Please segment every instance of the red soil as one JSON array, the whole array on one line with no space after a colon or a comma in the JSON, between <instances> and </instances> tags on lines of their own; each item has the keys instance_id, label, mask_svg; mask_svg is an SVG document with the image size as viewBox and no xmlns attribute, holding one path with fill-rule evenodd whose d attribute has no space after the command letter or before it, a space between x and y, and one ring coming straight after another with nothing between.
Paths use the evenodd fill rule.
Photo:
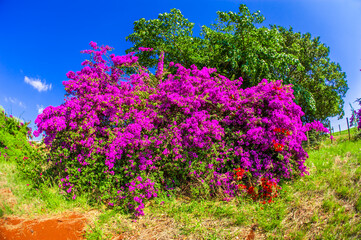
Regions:
<instances>
[{"instance_id":1,"label":"red soil","mask_svg":"<svg viewBox=\"0 0 361 240\"><path fill-rule=\"evenodd\" d=\"M67 216L56 217L44 219L34 219L30 220L11 217L8 218L4 217L0 219L0 240L68 240L77 240L83 239L84 229L86 221L86 218L80 215L72 213L74 214Z\"/></svg>"}]
</instances>

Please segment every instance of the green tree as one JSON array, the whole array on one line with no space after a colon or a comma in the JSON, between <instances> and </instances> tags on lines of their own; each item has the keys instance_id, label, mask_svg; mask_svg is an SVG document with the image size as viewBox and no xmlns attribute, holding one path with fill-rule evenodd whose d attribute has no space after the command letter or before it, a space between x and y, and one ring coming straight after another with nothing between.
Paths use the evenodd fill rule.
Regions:
<instances>
[{"instance_id":1,"label":"green tree","mask_svg":"<svg viewBox=\"0 0 361 240\"><path fill-rule=\"evenodd\" d=\"M311 39L311 34L308 33L304 34L293 32L292 27L288 30L282 27L274 25L270 28L279 30L284 39L282 48L284 53L296 56L302 67L298 68L295 66L289 66L290 71L281 78L287 83L293 84L298 103L302 108L305 113L304 121L311 122L314 120L323 120L327 117L339 115L341 118L344 114L343 109L344 102L343 99L348 89L345 73L341 71L341 66L337 63L331 62L329 57L330 49L319 41L319 37Z\"/></svg>"},{"instance_id":2,"label":"green tree","mask_svg":"<svg viewBox=\"0 0 361 240\"><path fill-rule=\"evenodd\" d=\"M325 121L326 117L343 116L343 98L348 90L345 73L341 71L340 65L329 60L329 49L316 38L311 39L310 33L304 34L293 32L292 27L288 30L280 26L256 27L257 24L261 24L265 18L259 12L251 13L245 5L240 5L239 13L229 12L217 12L218 17L216 25L211 23L211 27L202 26L200 37L193 37L193 31L194 23L189 22L178 9L172 9L170 13L159 14L158 19L148 20L142 19L134 22L134 32L125 39L135 45L125 51L129 53L135 51L140 47L152 47L158 51L150 52L142 52L138 54L140 64L149 68L156 67L159 51L165 52L164 58L165 66L172 62L179 63L188 68L193 64L199 68L208 67L217 68L219 73L233 80L238 77L243 77L243 87L248 87L256 85L264 78L271 80L282 79L285 84L293 84L296 103L300 105L305 113L303 122L311 122L315 120Z\"/></svg>"}]
</instances>

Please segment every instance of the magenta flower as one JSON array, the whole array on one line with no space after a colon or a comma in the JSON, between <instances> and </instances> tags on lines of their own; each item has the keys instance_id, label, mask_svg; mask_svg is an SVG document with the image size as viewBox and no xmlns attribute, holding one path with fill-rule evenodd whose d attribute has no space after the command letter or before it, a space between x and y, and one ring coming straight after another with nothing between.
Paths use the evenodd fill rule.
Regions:
<instances>
[{"instance_id":1,"label":"magenta flower","mask_svg":"<svg viewBox=\"0 0 361 240\"><path fill-rule=\"evenodd\" d=\"M153 51L153 48L151 48L139 47L139 50L142 51Z\"/></svg>"},{"instance_id":2,"label":"magenta flower","mask_svg":"<svg viewBox=\"0 0 361 240\"><path fill-rule=\"evenodd\" d=\"M97 47L97 43L96 43L92 41L91 41L89 45L94 49L95 49L99 48Z\"/></svg>"}]
</instances>

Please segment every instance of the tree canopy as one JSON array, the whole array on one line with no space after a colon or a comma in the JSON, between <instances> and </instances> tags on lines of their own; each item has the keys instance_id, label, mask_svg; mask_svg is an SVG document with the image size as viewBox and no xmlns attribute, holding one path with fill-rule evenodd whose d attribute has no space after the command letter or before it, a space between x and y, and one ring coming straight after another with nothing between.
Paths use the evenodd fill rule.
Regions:
<instances>
[{"instance_id":1,"label":"tree canopy","mask_svg":"<svg viewBox=\"0 0 361 240\"><path fill-rule=\"evenodd\" d=\"M286 84L294 84L295 102L302 107L305 114L302 120L307 123L316 120L325 121L327 117L339 116L340 119L344 114L343 108L345 95L348 88L345 74L338 63L332 62L329 57L330 49L317 38L312 38L310 33L302 34L298 32L294 32L292 28L286 29L280 26L271 25L267 27L255 27L266 19L259 11L251 13L246 5L240 4L238 13L217 11L217 22L210 27L202 26L200 37L193 37L193 31L194 23L189 22L178 9L171 9L170 13L159 14L158 19L147 20L143 18L134 22L134 32L125 39L133 43L133 47L127 49L126 53L137 51L139 47L151 47L158 51L148 52L141 52L137 54L141 65L149 68L156 67L158 61L157 57L160 51L165 51L164 59L165 67L171 62L179 63L188 68L193 64L200 68L206 67L217 68L218 72L232 80L243 77L243 88L254 86L263 79L276 80L281 79Z\"/></svg>"}]
</instances>

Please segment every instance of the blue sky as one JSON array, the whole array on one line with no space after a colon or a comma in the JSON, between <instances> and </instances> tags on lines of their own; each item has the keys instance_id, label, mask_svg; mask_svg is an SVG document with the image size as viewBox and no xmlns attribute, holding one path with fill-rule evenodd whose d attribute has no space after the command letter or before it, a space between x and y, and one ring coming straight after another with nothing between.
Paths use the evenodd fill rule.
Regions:
<instances>
[{"instance_id":1,"label":"blue sky","mask_svg":"<svg viewBox=\"0 0 361 240\"><path fill-rule=\"evenodd\" d=\"M147 20L157 18L158 14L168 12L173 8L180 9L183 15L191 22L195 23L194 36L198 36L202 25L210 26L217 18L217 11L229 11L238 12L239 4L244 3L250 8L251 12L259 10L266 18L264 25L274 24L286 27L292 26L295 31L303 33L310 32L312 37L320 36L320 41L330 47L330 57L332 61L340 63L342 71L346 72L349 88L345 100L345 114L349 117L351 113L349 103L359 108L353 101L361 96L361 0L250 0L246 1L230 0L181 0L173 0L94 1L90 0L84 1L24 1L0 0L0 105L4 107L5 111L26 121L31 121L30 126L35 130L34 120L41 111L48 106L57 106L63 103L65 91L61 81L67 80L65 73L69 71L80 71L82 63L88 56L79 52L89 48L89 42L93 41L101 45L108 45L116 49L112 53L123 55L126 49L131 47L131 43L125 41L125 37L133 32L133 22L143 17ZM331 119L331 123L337 131L340 123L342 129L346 129L346 119L339 120L335 117Z\"/></svg>"}]
</instances>

